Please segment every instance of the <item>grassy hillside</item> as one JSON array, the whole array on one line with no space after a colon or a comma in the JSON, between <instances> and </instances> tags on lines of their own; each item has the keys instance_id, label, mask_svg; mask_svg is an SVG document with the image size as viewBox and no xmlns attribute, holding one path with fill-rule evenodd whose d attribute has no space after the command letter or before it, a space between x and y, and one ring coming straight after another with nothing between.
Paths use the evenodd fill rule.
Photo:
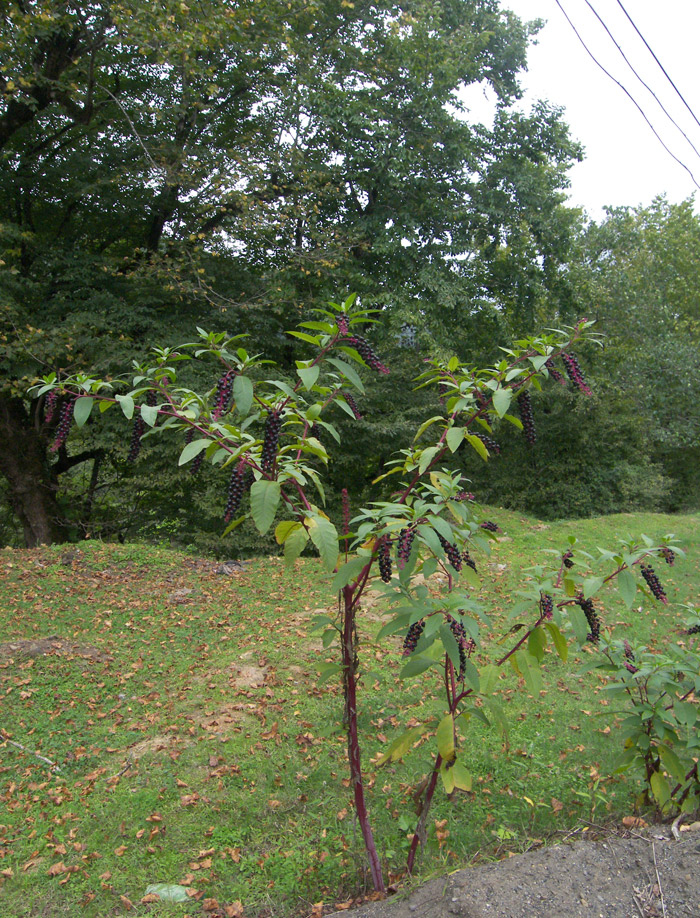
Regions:
<instances>
[{"instance_id":1,"label":"grassy hillside","mask_svg":"<svg viewBox=\"0 0 700 918\"><path fill-rule=\"evenodd\" d=\"M313 903L335 904L362 893L363 848L352 814L338 684L319 681L317 665L334 658L308 626L314 611L334 608L325 577L314 560L300 561L290 573L277 558L247 562L242 572L219 573L219 563L137 545L121 546L87 542L79 546L0 551L0 692L4 743L0 745L0 882L5 916L125 915L309 915ZM474 779L473 792L435 798L427 847L419 863L420 875L517 850L631 814L638 787L627 777L606 778L619 749L614 732L619 715L608 704L599 679L547 655L541 697L528 696L510 669L502 673L498 693L511 722L507 742L497 730L476 724L467 757ZM506 617L526 567L544 560L537 548L565 549L567 536L575 533L584 547L608 546L616 537L643 532L654 538L671 531L682 539L689 557L672 568L659 567L671 603L628 612L613 590L606 598L605 627L650 641L682 627L682 603L700 598L698 517L639 514L547 524L495 509L491 516L504 530L489 558L476 558L483 586L477 594L494 617L493 635L505 634L511 623ZM417 748L400 764L375 770L370 763L411 718L442 714L430 673L404 684L399 681L401 638L372 643L383 616L371 600L364 616L362 745L371 785L369 800L382 858L399 875L415 816L412 794L430 768L430 743ZM141 902L149 884L178 884L188 888L188 903ZM501 649L489 640L477 663Z\"/></svg>"}]
</instances>

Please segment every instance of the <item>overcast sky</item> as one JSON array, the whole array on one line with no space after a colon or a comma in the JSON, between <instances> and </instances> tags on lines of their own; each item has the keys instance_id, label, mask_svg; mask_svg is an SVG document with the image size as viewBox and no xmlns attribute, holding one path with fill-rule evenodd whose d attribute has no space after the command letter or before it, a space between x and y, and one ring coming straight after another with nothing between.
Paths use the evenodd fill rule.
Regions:
<instances>
[{"instance_id":1,"label":"overcast sky","mask_svg":"<svg viewBox=\"0 0 700 918\"><path fill-rule=\"evenodd\" d=\"M503 0L503 4L525 20L542 19L547 21L529 55L529 71L524 76L526 109L538 97L563 106L573 135L586 148L586 160L571 171L571 203L585 208L591 218L601 219L603 205L647 205L657 194L666 193L670 201L678 202L699 191L689 173L666 152L634 104L616 84L597 67L579 41L555 0ZM593 54L632 94L671 151L686 165L700 185L700 156L661 110L658 103L633 74L589 6L593 6L641 77L651 88L694 145L700 151L700 127L692 115L700 119L700 2L693 0L622 0L623 5L692 110L688 111L615 0L559 0Z\"/></svg>"}]
</instances>

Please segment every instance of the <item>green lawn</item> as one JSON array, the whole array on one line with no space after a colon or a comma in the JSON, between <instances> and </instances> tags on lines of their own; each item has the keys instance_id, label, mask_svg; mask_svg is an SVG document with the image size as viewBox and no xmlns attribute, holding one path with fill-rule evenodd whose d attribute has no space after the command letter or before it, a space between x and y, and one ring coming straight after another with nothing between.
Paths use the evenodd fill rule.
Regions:
<instances>
[{"instance_id":1,"label":"green lawn","mask_svg":"<svg viewBox=\"0 0 700 918\"><path fill-rule=\"evenodd\" d=\"M233 576L217 573L217 562L138 545L87 544L0 553L0 691L4 744L0 746L0 876L4 916L241 914L279 916L309 915L313 903L343 902L364 892L364 852L348 786L340 690L335 681L320 682L316 666L334 656L308 628L314 611L334 608L326 577L312 558L288 572L279 558L254 560ZM575 659L565 666L550 652L543 667L544 690L532 698L510 668L503 669L497 690L510 724L507 742L497 729L473 723L462 756L474 777L473 791L448 799L439 791L431 815L429 840L418 866L420 877L630 815L639 787L631 778L608 775L620 750L614 732L619 720L595 675L581 675ZM477 595L493 617L493 639L511 627L507 615L528 566L548 560L538 548L565 549L567 536L575 533L583 547L609 546L614 538L644 532L653 538L672 531L682 540L689 557L672 568L656 565L671 602L628 611L613 589L605 593L605 627L651 642L682 627L681 603L699 597L698 517L633 514L583 521L544 524L496 509L490 515L504 530L490 557L476 558L483 585ZM376 769L370 763L411 719L444 714L432 672L401 684L401 636L372 643L382 620L381 607L370 604L362 626L362 746L370 788L368 794L379 850L389 873L400 875L415 815L412 793L430 769L431 737L398 764ZM149 884L179 884L190 890L187 903L141 902ZM476 665L508 648L485 636ZM29 641L54 638L48 654L31 656ZM35 752L59 765L55 772Z\"/></svg>"}]
</instances>

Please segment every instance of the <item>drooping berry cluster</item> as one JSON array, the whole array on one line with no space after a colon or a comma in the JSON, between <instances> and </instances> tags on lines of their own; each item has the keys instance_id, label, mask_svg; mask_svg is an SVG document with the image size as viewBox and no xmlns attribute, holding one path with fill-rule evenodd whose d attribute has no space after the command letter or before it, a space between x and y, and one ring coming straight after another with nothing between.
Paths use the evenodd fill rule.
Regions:
<instances>
[{"instance_id":1,"label":"drooping berry cluster","mask_svg":"<svg viewBox=\"0 0 700 918\"><path fill-rule=\"evenodd\" d=\"M343 535L346 541L346 546L350 531L350 502L347 488L343 488L341 492L342 504L343 530Z\"/></svg>"},{"instance_id":2,"label":"drooping berry cluster","mask_svg":"<svg viewBox=\"0 0 700 918\"><path fill-rule=\"evenodd\" d=\"M413 653L424 629L425 623L423 619L422 619L410 626L404 639L403 646L402 655L407 656Z\"/></svg>"},{"instance_id":3,"label":"drooping berry cluster","mask_svg":"<svg viewBox=\"0 0 700 918\"><path fill-rule=\"evenodd\" d=\"M460 553L456 546L450 542L438 533L436 533L447 558L452 567L457 571L460 571L462 567L462 558Z\"/></svg>"},{"instance_id":4,"label":"drooping berry cluster","mask_svg":"<svg viewBox=\"0 0 700 918\"><path fill-rule=\"evenodd\" d=\"M562 352L561 357L564 363L567 375L574 385L583 393L587 395L592 395L591 391L586 383L578 361L576 357Z\"/></svg>"},{"instance_id":5,"label":"drooping berry cluster","mask_svg":"<svg viewBox=\"0 0 700 918\"><path fill-rule=\"evenodd\" d=\"M561 384L561 385L566 386L566 381L564 377L555 367L552 358L550 358L545 362L545 366L549 372L550 377Z\"/></svg>"},{"instance_id":6,"label":"drooping berry cluster","mask_svg":"<svg viewBox=\"0 0 700 918\"><path fill-rule=\"evenodd\" d=\"M352 411L357 421L358 420L362 419L362 415L353 396L347 392L343 392L342 395L344 399Z\"/></svg>"},{"instance_id":7,"label":"drooping berry cluster","mask_svg":"<svg viewBox=\"0 0 700 918\"><path fill-rule=\"evenodd\" d=\"M528 390L522 390L517 397L517 403L518 409L523 426L524 435L527 443L532 446L537 440L537 435L534 422L531 397Z\"/></svg>"},{"instance_id":8,"label":"drooping berry cluster","mask_svg":"<svg viewBox=\"0 0 700 918\"><path fill-rule=\"evenodd\" d=\"M474 494L472 492L464 491L464 490L459 492L455 495L455 499L459 501L473 501L476 499Z\"/></svg>"},{"instance_id":9,"label":"drooping berry cluster","mask_svg":"<svg viewBox=\"0 0 700 918\"><path fill-rule=\"evenodd\" d=\"M687 635L691 635L700 634L700 625L694 625L682 632Z\"/></svg>"},{"instance_id":10,"label":"drooping berry cluster","mask_svg":"<svg viewBox=\"0 0 700 918\"><path fill-rule=\"evenodd\" d=\"M550 620L553 616L553 611L554 605L552 596L546 593L541 593L540 606L542 617L546 620Z\"/></svg>"},{"instance_id":11,"label":"drooping berry cluster","mask_svg":"<svg viewBox=\"0 0 700 918\"><path fill-rule=\"evenodd\" d=\"M127 456L127 461L134 462L137 458L140 452L141 446L141 440L146 429L146 424L140 412L134 419L129 452ZM152 389L147 392L146 399L146 404L151 407L154 407L157 401L157 392Z\"/></svg>"},{"instance_id":12,"label":"drooping berry cluster","mask_svg":"<svg viewBox=\"0 0 700 918\"><path fill-rule=\"evenodd\" d=\"M235 370L229 370L221 376L217 382L216 388L214 408L212 412L212 419L217 420L229 410L231 402L233 390L233 385L236 374Z\"/></svg>"},{"instance_id":13,"label":"drooping berry cluster","mask_svg":"<svg viewBox=\"0 0 700 918\"><path fill-rule=\"evenodd\" d=\"M668 602L665 592L652 566L643 562L640 566L641 573L655 598L665 604Z\"/></svg>"},{"instance_id":14,"label":"drooping berry cluster","mask_svg":"<svg viewBox=\"0 0 700 918\"><path fill-rule=\"evenodd\" d=\"M660 555L669 566L673 566L675 561L675 554L669 547L665 547L661 549Z\"/></svg>"},{"instance_id":15,"label":"drooping berry cluster","mask_svg":"<svg viewBox=\"0 0 700 918\"><path fill-rule=\"evenodd\" d=\"M224 513L224 522L229 523L238 510L243 496L247 487L248 481L246 471L246 463L241 461L233 472L229 481L227 493L227 500Z\"/></svg>"},{"instance_id":16,"label":"drooping berry cluster","mask_svg":"<svg viewBox=\"0 0 700 918\"><path fill-rule=\"evenodd\" d=\"M489 452L498 455L501 451L500 445L493 439L487 435L480 433L476 433L477 438L481 441Z\"/></svg>"},{"instance_id":17,"label":"drooping berry cluster","mask_svg":"<svg viewBox=\"0 0 700 918\"><path fill-rule=\"evenodd\" d=\"M626 662L624 663L626 669L633 674L638 672L638 668L634 665L635 661L634 653L631 646L627 640L625 639L623 643L623 651Z\"/></svg>"},{"instance_id":18,"label":"drooping berry cluster","mask_svg":"<svg viewBox=\"0 0 700 918\"><path fill-rule=\"evenodd\" d=\"M473 647L473 641L467 635L463 624L455 619L451 615L447 615L448 625L458 645L460 666L457 676L457 681L463 681L466 668L467 657Z\"/></svg>"},{"instance_id":19,"label":"drooping berry cluster","mask_svg":"<svg viewBox=\"0 0 700 918\"><path fill-rule=\"evenodd\" d=\"M269 413L266 421L263 444L261 454L261 468L265 473L269 473L272 469L276 458L279 439L282 421L280 411L274 410Z\"/></svg>"},{"instance_id":20,"label":"drooping berry cluster","mask_svg":"<svg viewBox=\"0 0 700 918\"><path fill-rule=\"evenodd\" d=\"M52 422L59 397L59 390L55 389L49 392L46 397L44 407L44 423L49 424Z\"/></svg>"},{"instance_id":21,"label":"drooping berry cluster","mask_svg":"<svg viewBox=\"0 0 700 918\"><path fill-rule=\"evenodd\" d=\"M593 603L591 599L585 599L582 594L578 594L574 601L581 609L586 617L590 630L587 639L596 645L599 641L601 624L600 619L596 611Z\"/></svg>"},{"instance_id":22,"label":"drooping berry cluster","mask_svg":"<svg viewBox=\"0 0 700 918\"><path fill-rule=\"evenodd\" d=\"M495 522L491 521L485 521L480 524L480 528L485 530L496 533L501 531L499 526Z\"/></svg>"},{"instance_id":23,"label":"drooping berry cluster","mask_svg":"<svg viewBox=\"0 0 700 918\"><path fill-rule=\"evenodd\" d=\"M476 563L470 555L469 550L464 550L462 557L463 562L475 572L477 571Z\"/></svg>"},{"instance_id":24,"label":"drooping berry cluster","mask_svg":"<svg viewBox=\"0 0 700 918\"><path fill-rule=\"evenodd\" d=\"M349 329L349 322L347 316L341 314L336 317L336 325L338 330L338 334L342 336L348 335Z\"/></svg>"},{"instance_id":25,"label":"drooping berry cluster","mask_svg":"<svg viewBox=\"0 0 700 918\"><path fill-rule=\"evenodd\" d=\"M369 367L382 374L388 374L389 370L379 359L369 343L361 335L354 335L346 337L346 343L356 350Z\"/></svg>"},{"instance_id":26,"label":"drooping berry cluster","mask_svg":"<svg viewBox=\"0 0 700 918\"><path fill-rule=\"evenodd\" d=\"M56 430L54 440L50 448L50 452L56 452L64 445L68 436L73 416L73 412L76 399L71 399L63 404L60 411L58 424Z\"/></svg>"},{"instance_id":27,"label":"drooping berry cluster","mask_svg":"<svg viewBox=\"0 0 700 918\"><path fill-rule=\"evenodd\" d=\"M573 553L570 549L562 555L562 563L567 569L571 569L574 565L573 557Z\"/></svg>"},{"instance_id":28,"label":"drooping berry cluster","mask_svg":"<svg viewBox=\"0 0 700 918\"><path fill-rule=\"evenodd\" d=\"M378 550L378 562L381 578L383 582L387 583L391 582L392 576L391 545L391 541L385 537L382 540Z\"/></svg>"},{"instance_id":29,"label":"drooping berry cluster","mask_svg":"<svg viewBox=\"0 0 700 918\"><path fill-rule=\"evenodd\" d=\"M401 530L398 540L397 552L398 564L399 568L403 568L410 558L411 550L416 533L414 526L410 526Z\"/></svg>"}]
</instances>

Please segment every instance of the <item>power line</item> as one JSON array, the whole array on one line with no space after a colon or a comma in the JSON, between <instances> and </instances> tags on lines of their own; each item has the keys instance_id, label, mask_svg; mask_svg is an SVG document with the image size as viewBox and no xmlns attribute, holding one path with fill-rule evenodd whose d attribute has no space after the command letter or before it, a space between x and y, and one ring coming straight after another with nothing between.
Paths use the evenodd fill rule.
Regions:
<instances>
[{"instance_id":1,"label":"power line","mask_svg":"<svg viewBox=\"0 0 700 918\"><path fill-rule=\"evenodd\" d=\"M636 70L626 55L624 51L600 15L589 0L585 0L586 4L593 13L607 33L609 37L632 72L639 81L648 91L671 122L678 130L691 147L697 156L700 158L700 153L686 133L675 120L665 107L654 91L644 80Z\"/></svg>"},{"instance_id":2,"label":"power line","mask_svg":"<svg viewBox=\"0 0 700 918\"><path fill-rule=\"evenodd\" d=\"M560 0L554 0L587 53L598 67L625 93L638 110L658 140L666 151L689 175L695 186L700 190L700 185L695 178L691 170L670 150L654 127L642 108L623 84L616 79L597 59L588 47L563 7Z\"/></svg>"},{"instance_id":3,"label":"power line","mask_svg":"<svg viewBox=\"0 0 700 918\"><path fill-rule=\"evenodd\" d=\"M633 27L663 73L683 103L690 113L696 123L700 127L700 122L690 106L685 99L670 76L657 57L623 5L621 0L617 0L618 4Z\"/></svg>"}]
</instances>

